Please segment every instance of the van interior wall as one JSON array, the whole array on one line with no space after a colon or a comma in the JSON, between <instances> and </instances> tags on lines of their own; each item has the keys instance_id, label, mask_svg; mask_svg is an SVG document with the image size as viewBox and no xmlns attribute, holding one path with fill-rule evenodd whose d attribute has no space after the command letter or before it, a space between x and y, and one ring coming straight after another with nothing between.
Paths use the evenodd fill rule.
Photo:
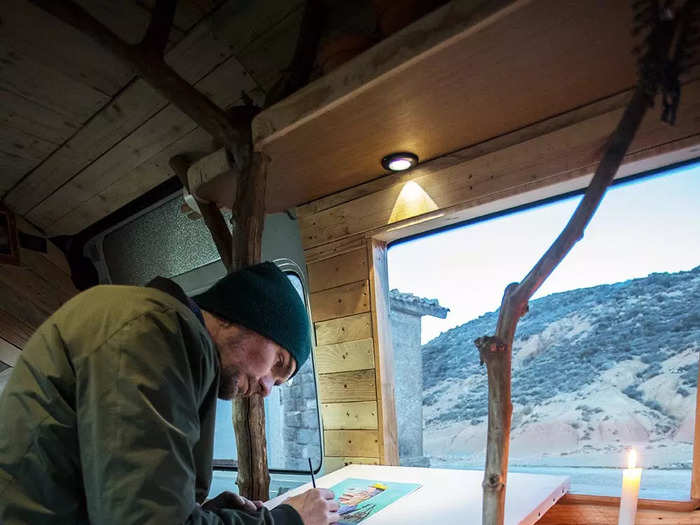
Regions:
<instances>
[{"instance_id":1,"label":"van interior wall","mask_svg":"<svg viewBox=\"0 0 700 525\"><path fill-rule=\"evenodd\" d=\"M7 264L0 264L0 392L3 387L26 342L39 325L66 301L78 293L71 280L68 262L60 249L47 240L45 252L20 247L19 265ZM17 231L37 236L43 235L22 218L16 216Z\"/></svg>"},{"instance_id":2,"label":"van interior wall","mask_svg":"<svg viewBox=\"0 0 700 525\"><path fill-rule=\"evenodd\" d=\"M387 241L444 226L502 209L508 202L526 199L530 202L553 195L585 187L598 159L600 150L619 117L619 109L609 114L580 118L572 113L573 122L555 131L530 127L535 138L520 131L512 133L512 141L499 146L498 139L492 140L494 150L476 151L441 170L438 161L429 161L412 173L388 176L322 198L297 208L310 284L312 318L316 334L320 397L324 430L326 465L328 471L350 463L391 464L391 456L384 453L395 445L395 435L385 428L385 417L391 410L381 403L393 396L393 385L381 380L384 350L377 334L377 309L381 308L380 287L373 283L379 263L371 246L378 238ZM700 145L697 122L700 82L686 84L676 127L661 124L656 113L647 116L620 171L625 176L697 157ZM561 523L614 524L617 520L617 507L585 499L556 504L542 522L551 525ZM638 523L700 523L700 511L679 510L663 502L660 507L640 510ZM432 205L429 209L401 195L408 182L416 183L430 198Z\"/></svg>"}]
</instances>

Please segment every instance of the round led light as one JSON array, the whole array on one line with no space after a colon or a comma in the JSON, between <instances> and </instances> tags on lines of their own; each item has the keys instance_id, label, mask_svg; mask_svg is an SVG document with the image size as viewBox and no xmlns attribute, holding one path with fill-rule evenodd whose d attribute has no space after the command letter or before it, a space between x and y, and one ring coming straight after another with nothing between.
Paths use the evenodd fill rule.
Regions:
<instances>
[{"instance_id":1,"label":"round led light","mask_svg":"<svg viewBox=\"0 0 700 525\"><path fill-rule=\"evenodd\" d=\"M405 171L415 166L418 162L418 158L415 154L408 152L400 152L398 153L393 153L384 157L381 161L382 166L386 169L394 172Z\"/></svg>"}]
</instances>

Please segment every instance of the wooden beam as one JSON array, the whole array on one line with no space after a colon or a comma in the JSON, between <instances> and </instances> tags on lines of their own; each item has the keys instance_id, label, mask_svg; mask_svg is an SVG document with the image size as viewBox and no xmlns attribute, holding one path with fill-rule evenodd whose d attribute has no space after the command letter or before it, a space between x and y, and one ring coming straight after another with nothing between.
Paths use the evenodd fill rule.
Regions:
<instances>
[{"instance_id":1,"label":"wooden beam","mask_svg":"<svg viewBox=\"0 0 700 525\"><path fill-rule=\"evenodd\" d=\"M250 499L266 501L269 497L269 477L265 431L265 415L263 398L257 395L246 399L235 399L233 420L236 438L238 457L238 471L237 484L242 495ZM250 166L245 166L236 189L237 193L233 212L235 223L233 242L233 270L238 269L261 262L262 236L264 224L267 158L263 154L255 153Z\"/></svg>"},{"instance_id":2,"label":"wooden beam","mask_svg":"<svg viewBox=\"0 0 700 525\"><path fill-rule=\"evenodd\" d=\"M33 3L89 36L100 45L131 66L146 80L172 103L189 116L231 151L238 166L242 168L248 166L250 155L249 131L240 129L233 126L226 114L204 95L198 91L166 64L162 57L144 53L140 47L127 44L81 7L70 0L55 2L51 0L29 0Z\"/></svg>"}]
</instances>

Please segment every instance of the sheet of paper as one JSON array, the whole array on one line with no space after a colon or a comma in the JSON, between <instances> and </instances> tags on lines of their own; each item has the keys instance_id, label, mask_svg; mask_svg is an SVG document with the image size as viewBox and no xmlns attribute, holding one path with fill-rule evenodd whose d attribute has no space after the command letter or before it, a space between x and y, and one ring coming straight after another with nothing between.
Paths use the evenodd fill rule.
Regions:
<instances>
[{"instance_id":1,"label":"sheet of paper","mask_svg":"<svg viewBox=\"0 0 700 525\"><path fill-rule=\"evenodd\" d=\"M341 518L339 525L361 524L366 519L421 487L418 483L405 483L367 479L349 478L331 487L336 497L341 506L339 511Z\"/></svg>"}]
</instances>

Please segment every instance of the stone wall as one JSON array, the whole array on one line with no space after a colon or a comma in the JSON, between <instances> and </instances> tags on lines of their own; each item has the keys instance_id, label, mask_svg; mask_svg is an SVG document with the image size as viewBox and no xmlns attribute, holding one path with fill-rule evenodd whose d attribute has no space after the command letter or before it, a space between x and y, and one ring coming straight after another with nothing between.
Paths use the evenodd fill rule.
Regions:
<instances>
[{"instance_id":1,"label":"stone wall","mask_svg":"<svg viewBox=\"0 0 700 525\"><path fill-rule=\"evenodd\" d=\"M308 470L308 462L307 458L311 457L313 465L319 465L321 456L320 432L316 388L314 378L313 368L310 359L292 380L292 384L283 389L281 397L281 409L283 413L283 446L285 461L285 468L291 470Z\"/></svg>"}]
</instances>

